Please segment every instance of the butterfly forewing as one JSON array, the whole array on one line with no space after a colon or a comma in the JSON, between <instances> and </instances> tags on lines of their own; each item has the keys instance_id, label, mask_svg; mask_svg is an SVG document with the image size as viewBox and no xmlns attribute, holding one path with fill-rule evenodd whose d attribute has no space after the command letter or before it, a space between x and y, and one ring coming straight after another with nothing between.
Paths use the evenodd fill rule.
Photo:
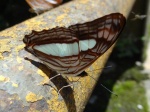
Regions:
<instances>
[{"instance_id":1,"label":"butterfly forewing","mask_svg":"<svg viewBox=\"0 0 150 112\"><path fill-rule=\"evenodd\" d=\"M124 16L122 14L118 13L112 13L114 14L107 15L103 17L87 23L73 25L67 28L63 27L58 27L48 30L44 30L40 32L32 31L31 35L26 35L23 41L26 45L26 50L38 57L40 59L49 67L60 73L67 75L75 76L79 74L85 70L88 67L99 57L108 50L111 46L117 39L124 26L126 21Z\"/></svg>"}]
</instances>

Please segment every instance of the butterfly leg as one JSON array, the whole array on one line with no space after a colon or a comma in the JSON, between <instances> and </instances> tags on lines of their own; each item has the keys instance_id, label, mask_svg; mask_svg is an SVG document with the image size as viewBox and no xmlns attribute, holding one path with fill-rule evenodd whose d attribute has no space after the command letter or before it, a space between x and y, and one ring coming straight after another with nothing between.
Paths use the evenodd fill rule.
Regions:
<instances>
[{"instance_id":1,"label":"butterfly leg","mask_svg":"<svg viewBox=\"0 0 150 112\"><path fill-rule=\"evenodd\" d=\"M75 81L71 81L67 78L69 77L65 77L69 82L70 84L64 86L58 90L58 96L60 93L60 91L68 87L71 87L72 86L74 92L74 82L78 82L78 81L80 78Z\"/></svg>"},{"instance_id":2,"label":"butterfly leg","mask_svg":"<svg viewBox=\"0 0 150 112\"><path fill-rule=\"evenodd\" d=\"M49 81L44 83L43 85L50 85L49 82L53 79L61 75L62 74L58 74L54 76L49 79Z\"/></svg>"},{"instance_id":3,"label":"butterfly leg","mask_svg":"<svg viewBox=\"0 0 150 112\"><path fill-rule=\"evenodd\" d=\"M64 86L58 90L58 95L59 95L61 90L65 88L73 86L73 82L72 84L67 84L69 85Z\"/></svg>"},{"instance_id":4,"label":"butterfly leg","mask_svg":"<svg viewBox=\"0 0 150 112\"><path fill-rule=\"evenodd\" d=\"M51 80L61 75L62 74L58 74L56 75L55 75L48 80L47 82L43 83L43 87L45 85L47 85L51 87L58 93L58 91L55 87L48 83L52 81Z\"/></svg>"}]
</instances>

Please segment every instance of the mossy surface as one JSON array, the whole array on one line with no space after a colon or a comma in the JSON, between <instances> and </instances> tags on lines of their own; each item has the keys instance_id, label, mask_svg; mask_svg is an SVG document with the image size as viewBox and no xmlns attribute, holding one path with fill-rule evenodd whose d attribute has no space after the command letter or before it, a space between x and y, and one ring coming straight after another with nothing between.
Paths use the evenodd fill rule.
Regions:
<instances>
[{"instance_id":1,"label":"mossy surface","mask_svg":"<svg viewBox=\"0 0 150 112\"><path fill-rule=\"evenodd\" d=\"M142 86L138 83L135 81L127 80L129 81L119 82L119 80L115 86L114 85L113 92L115 93L119 96L117 97L114 95L112 95L107 109L106 112L148 112L148 107L145 95L145 91L143 87L144 86Z\"/></svg>"}]
</instances>

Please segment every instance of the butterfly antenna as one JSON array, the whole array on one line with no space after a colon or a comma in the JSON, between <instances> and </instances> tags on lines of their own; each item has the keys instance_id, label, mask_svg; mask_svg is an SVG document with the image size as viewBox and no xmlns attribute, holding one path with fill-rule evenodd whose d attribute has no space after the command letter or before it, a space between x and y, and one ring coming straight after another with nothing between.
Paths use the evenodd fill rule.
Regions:
<instances>
[{"instance_id":1,"label":"butterfly antenna","mask_svg":"<svg viewBox=\"0 0 150 112\"><path fill-rule=\"evenodd\" d=\"M105 69L113 67L110 65L111 66L107 66L103 68L95 69L87 72L92 72L96 70Z\"/></svg>"},{"instance_id":2,"label":"butterfly antenna","mask_svg":"<svg viewBox=\"0 0 150 112\"><path fill-rule=\"evenodd\" d=\"M111 66L107 66L102 69L112 68L111 67L113 66L109 65Z\"/></svg>"},{"instance_id":3,"label":"butterfly antenna","mask_svg":"<svg viewBox=\"0 0 150 112\"><path fill-rule=\"evenodd\" d=\"M102 84L101 85L101 86L111 93L118 97L118 95L107 88ZM91 76L89 75L91 78L97 82L97 80Z\"/></svg>"},{"instance_id":4,"label":"butterfly antenna","mask_svg":"<svg viewBox=\"0 0 150 112\"><path fill-rule=\"evenodd\" d=\"M119 96L115 93L111 91L102 84L100 85L103 87L108 91L118 97Z\"/></svg>"}]
</instances>

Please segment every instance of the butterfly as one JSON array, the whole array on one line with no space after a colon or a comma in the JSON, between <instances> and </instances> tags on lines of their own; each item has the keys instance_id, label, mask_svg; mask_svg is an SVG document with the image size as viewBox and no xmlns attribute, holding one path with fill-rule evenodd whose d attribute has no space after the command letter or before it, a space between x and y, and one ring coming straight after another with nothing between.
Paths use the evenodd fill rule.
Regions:
<instances>
[{"instance_id":1,"label":"butterfly","mask_svg":"<svg viewBox=\"0 0 150 112\"><path fill-rule=\"evenodd\" d=\"M28 10L33 13L34 13L38 14L37 15L47 11L48 10L52 9L52 8L57 6L61 4L63 1L64 0L26 0L26 1L31 8L31 9Z\"/></svg>"},{"instance_id":2,"label":"butterfly","mask_svg":"<svg viewBox=\"0 0 150 112\"><path fill-rule=\"evenodd\" d=\"M42 60L44 64L48 66L49 68L58 72L64 75L71 76L76 76L80 74L81 73L93 63L111 47L118 38L125 25L126 21L125 17L122 14L118 13L111 13L113 14L106 15L102 17L92 21L80 24L77 24L69 26L68 28L64 27L58 27L47 30L39 31L32 31L32 33L28 35L25 35L23 42L26 44L25 49L41 60Z\"/></svg>"}]
</instances>

